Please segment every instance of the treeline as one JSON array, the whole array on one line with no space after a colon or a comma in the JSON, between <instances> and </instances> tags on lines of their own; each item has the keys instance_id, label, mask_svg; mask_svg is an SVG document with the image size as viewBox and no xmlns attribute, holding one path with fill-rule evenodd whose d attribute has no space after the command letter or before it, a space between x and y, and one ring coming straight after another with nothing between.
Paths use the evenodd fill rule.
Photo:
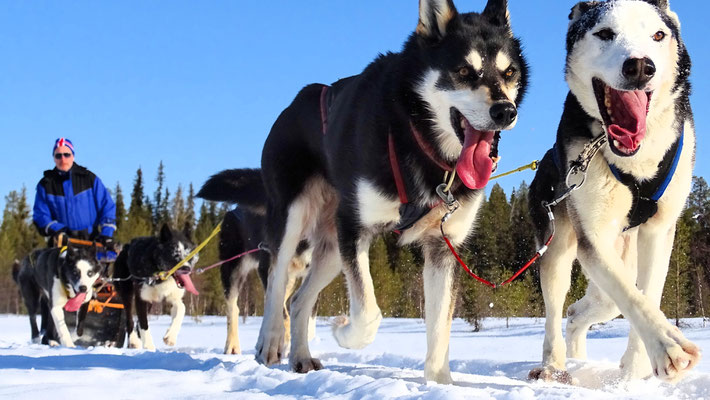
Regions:
<instances>
[{"instance_id":1,"label":"treeline","mask_svg":"<svg viewBox=\"0 0 710 400\"><path fill-rule=\"evenodd\" d=\"M509 197L498 184L493 187L480 212L475 232L461 253L463 259L475 273L492 282L499 283L508 278L531 258L537 250L527 202L528 186L523 182ZM137 170L130 195L125 199L121 186L117 184L112 192L117 208L117 241L125 243L138 236L155 235L163 224L190 232L195 243L200 243L210 234L232 206L202 201L197 215L195 193L192 183L185 188L180 185L172 192L166 187L164 166L161 161L156 176L157 189L150 195L145 193L143 171ZM661 307L669 318L704 316L710 296L710 190L704 178L695 177L687 206L678 222L672 256ZM389 233L376 238L370 250L371 271L379 306L386 317L423 317L424 301L421 272L424 261L418 248L397 246L397 234ZM492 289L469 277L463 269L457 268L457 284L458 292L455 316L465 318L478 330L484 317L544 317L544 305L540 289L538 269L534 266L514 282L500 289ZM7 195L0 232L0 313L19 313L23 310L18 291L11 279L12 262L27 254L32 249L46 244L31 223L31 209L25 188ZM195 274L193 280L200 291L200 296L185 295L188 312L193 315L224 315L225 304L218 267L201 274ZM341 275L322 292L319 302L319 315L339 315L347 312L348 299L345 281ZM263 312L263 291L255 273L239 296L242 314L259 315ZM567 305L584 295L586 279L576 264ZM198 268L218 262L217 240L213 240L200 252ZM163 312L159 306L153 312Z\"/></svg>"}]
</instances>

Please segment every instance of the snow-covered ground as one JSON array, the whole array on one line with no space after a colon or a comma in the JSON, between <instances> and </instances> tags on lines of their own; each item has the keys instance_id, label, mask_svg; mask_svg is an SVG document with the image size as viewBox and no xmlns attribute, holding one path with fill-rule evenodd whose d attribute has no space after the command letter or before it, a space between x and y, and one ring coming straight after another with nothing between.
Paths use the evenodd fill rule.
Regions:
<instances>
[{"instance_id":1,"label":"snow-covered ground","mask_svg":"<svg viewBox=\"0 0 710 400\"><path fill-rule=\"evenodd\" d=\"M255 363L253 347L259 330L260 318L250 318L240 325L241 342L246 354L238 356L221 354L226 334L226 317L186 318L175 349L160 345L157 353L126 349L104 348L73 349L48 347L29 343L29 326L26 316L0 315L0 399L162 399L199 398L262 399L266 398L401 399L605 399L632 398L637 399L710 398L710 361L705 359L683 380L675 386L664 384L655 379L623 383L615 381L618 362L625 348L628 325L625 320L617 320L593 330L589 336L589 361L569 361L568 368L581 384L575 387L526 381L527 372L540 362L543 333L543 319L512 319L510 328L505 328L505 320L485 320L483 332L474 333L464 321L456 320L453 325L450 351L454 385L438 385L423 381L423 360L425 353L425 327L423 321L408 319L384 319L374 343L363 350L348 350L338 347L330 333L329 319L319 319L316 339L310 344L314 355L321 358L326 369L303 375L292 373L285 363L271 369ZM685 335L703 348L710 348L710 327L702 329L700 320L686 320ZM162 316L151 320L152 335L159 341L169 324L169 317Z\"/></svg>"}]
</instances>

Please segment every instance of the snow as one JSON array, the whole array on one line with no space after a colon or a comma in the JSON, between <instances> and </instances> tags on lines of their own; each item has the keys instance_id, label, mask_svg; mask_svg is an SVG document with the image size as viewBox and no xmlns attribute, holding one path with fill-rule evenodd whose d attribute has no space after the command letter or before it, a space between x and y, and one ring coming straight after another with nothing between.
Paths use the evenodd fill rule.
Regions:
<instances>
[{"instance_id":1,"label":"snow","mask_svg":"<svg viewBox=\"0 0 710 400\"><path fill-rule=\"evenodd\" d=\"M472 332L466 321L454 320L450 353L454 385L439 385L423 380L423 360L426 352L424 322L418 319L385 319L373 344L362 350L348 350L338 347L330 332L330 318L319 318L317 326L317 336L311 344L313 355L322 359L325 369L303 375L291 373L286 362L269 369L255 362L253 346L256 341L261 319L252 317L240 325L240 338L245 355L221 355L226 335L226 317L185 318L176 348L168 348L160 342L156 353L139 350L107 348L54 348L30 343L27 316L0 315L0 398L25 399L59 399L95 396L108 399L219 399L303 399L318 398L341 399L492 399L523 400L539 398L552 399L685 399L710 398L710 361L704 360L677 385L665 384L655 379L618 383L618 362L625 348L629 328L626 320L615 320L590 332L588 345L589 361L571 360L568 364L569 371L579 382L578 387L526 381L527 373L540 362L544 329L544 319L511 319L509 329L501 319L487 319L481 332ZM710 328L702 328L700 319L684 320L688 327L683 329L688 338L704 348L710 346ZM151 318L151 330L156 338L162 337L170 322L169 315Z\"/></svg>"}]
</instances>

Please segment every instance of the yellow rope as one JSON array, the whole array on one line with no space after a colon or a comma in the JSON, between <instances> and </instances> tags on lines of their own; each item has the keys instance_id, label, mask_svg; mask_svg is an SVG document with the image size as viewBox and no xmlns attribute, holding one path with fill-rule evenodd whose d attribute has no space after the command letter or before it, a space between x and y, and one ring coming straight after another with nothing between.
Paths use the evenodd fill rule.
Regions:
<instances>
[{"instance_id":1,"label":"yellow rope","mask_svg":"<svg viewBox=\"0 0 710 400\"><path fill-rule=\"evenodd\" d=\"M493 180L506 176L516 173L524 171L528 169L535 171L538 167L538 161L536 160L529 164L507 172L491 177L490 180Z\"/></svg>"},{"instance_id":2,"label":"yellow rope","mask_svg":"<svg viewBox=\"0 0 710 400\"><path fill-rule=\"evenodd\" d=\"M452 172L451 176L445 189L444 190L445 193L449 191L452 186L456 176L456 170L455 168ZM448 171L445 175L445 182L446 180L446 175L448 175Z\"/></svg>"},{"instance_id":3,"label":"yellow rope","mask_svg":"<svg viewBox=\"0 0 710 400\"><path fill-rule=\"evenodd\" d=\"M221 222L215 228L210 235L187 256L170 270L168 271L163 271L158 274L158 276L161 280L165 280L175 273L182 266L191 259L203 248L208 244L210 240L220 232L221 228Z\"/></svg>"}]
</instances>

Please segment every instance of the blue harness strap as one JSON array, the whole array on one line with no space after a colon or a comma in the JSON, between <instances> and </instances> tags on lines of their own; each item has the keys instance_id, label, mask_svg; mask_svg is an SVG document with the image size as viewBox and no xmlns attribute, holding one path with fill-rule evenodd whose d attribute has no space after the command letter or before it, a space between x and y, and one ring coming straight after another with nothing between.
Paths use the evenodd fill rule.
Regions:
<instances>
[{"instance_id":1,"label":"blue harness strap","mask_svg":"<svg viewBox=\"0 0 710 400\"><path fill-rule=\"evenodd\" d=\"M629 226L625 229L627 230L643 224L655 215L658 209L657 203L666 191L675 173L683 150L684 132L681 132L681 134L664 156L658 166L658 170L657 174L653 179L646 181L639 181L632 175L622 172L614 164L609 164L610 170L617 180L626 186L631 190L633 198L632 207L628 214Z\"/></svg>"}]
</instances>

